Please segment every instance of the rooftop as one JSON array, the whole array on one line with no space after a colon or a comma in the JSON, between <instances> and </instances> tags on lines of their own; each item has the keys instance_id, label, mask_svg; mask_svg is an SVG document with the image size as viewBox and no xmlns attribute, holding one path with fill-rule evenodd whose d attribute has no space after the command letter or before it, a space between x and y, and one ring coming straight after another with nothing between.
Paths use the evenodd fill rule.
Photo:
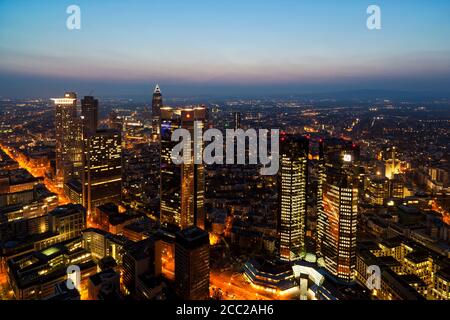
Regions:
<instances>
[{"instance_id":1,"label":"rooftop","mask_svg":"<svg viewBox=\"0 0 450 320\"><path fill-rule=\"evenodd\" d=\"M25 169L19 168L21 169L9 170L0 172L0 176L9 178L9 185L16 185L35 182L36 183L43 179L41 178L36 178L30 173Z\"/></svg>"},{"instance_id":2,"label":"rooftop","mask_svg":"<svg viewBox=\"0 0 450 320\"><path fill-rule=\"evenodd\" d=\"M154 239L152 238L147 238L147 239L127 244L124 248L125 251L136 260L141 260L149 257L153 255L154 245Z\"/></svg>"},{"instance_id":3,"label":"rooftop","mask_svg":"<svg viewBox=\"0 0 450 320\"><path fill-rule=\"evenodd\" d=\"M427 252L423 251L413 251L415 252L408 253L405 257L405 259L409 260L415 263L421 263L426 261L429 259L429 255Z\"/></svg>"},{"instance_id":4,"label":"rooftop","mask_svg":"<svg viewBox=\"0 0 450 320\"><path fill-rule=\"evenodd\" d=\"M68 204L66 205L60 206L50 212L49 211L49 216L55 216L62 217L70 215L81 212L85 214L85 210L83 206L79 204Z\"/></svg>"},{"instance_id":5,"label":"rooftop","mask_svg":"<svg viewBox=\"0 0 450 320\"><path fill-rule=\"evenodd\" d=\"M192 247L192 248L201 246L205 245L209 245L209 234L201 229L195 226L184 229L176 233L176 243L181 245L185 247Z\"/></svg>"},{"instance_id":6,"label":"rooftop","mask_svg":"<svg viewBox=\"0 0 450 320\"><path fill-rule=\"evenodd\" d=\"M446 280L446 281L450 282L450 267L448 267L443 269L442 269L437 272L436 275L436 276Z\"/></svg>"},{"instance_id":7,"label":"rooftop","mask_svg":"<svg viewBox=\"0 0 450 320\"><path fill-rule=\"evenodd\" d=\"M89 277L89 279L92 283L94 286L98 286L104 282L106 280L108 280L115 277L119 277L119 275L115 270L110 268L95 274Z\"/></svg>"}]
</instances>

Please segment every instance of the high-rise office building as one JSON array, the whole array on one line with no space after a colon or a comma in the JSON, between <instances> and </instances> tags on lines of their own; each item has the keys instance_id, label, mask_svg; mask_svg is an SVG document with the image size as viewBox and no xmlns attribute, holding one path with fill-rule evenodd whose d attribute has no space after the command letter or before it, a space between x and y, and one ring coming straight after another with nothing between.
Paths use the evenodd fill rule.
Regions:
<instances>
[{"instance_id":1,"label":"high-rise office building","mask_svg":"<svg viewBox=\"0 0 450 320\"><path fill-rule=\"evenodd\" d=\"M176 234L175 255L175 282L177 291L182 299L191 300L203 300L209 298L209 278L210 272L209 259L209 237L208 233L194 226L181 231Z\"/></svg>"},{"instance_id":2,"label":"high-rise office building","mask_svg":"<svg viewBox=\"0 0 450 320\"><path fill-rule=\"evenodd\" d=\"M160 218L161 224L180 225L181 201L181 190L180 186L181 182L181 172L180 167L174 164L171 157L172 148L178 143L170 140L174 131L180 127L180 119L173 108L166 107L161 109L160 144Z\"/></svg>"},{"instance_id":3,"label":"high-rise office building","mask_svg":"<svg viewBox=\"0 0 450 320\"><path fill-rule=\"evenodd\" d=\"M147 272L154 274L155 270L155 242L153 238L148 238L140 241L127 244L123 249L122 274L123 272L123 283L126 292L130 292L133 296L136 292L139 276Z\"/></svg>"},{"instance_id":4,"label":"high-rise office building","mask_svg":"<svg viewBox=\"0 0 450 320\"><path fill-rule=\"evenodd\" d=\"M389 180L389 196L392 198L400 198L400 199L404 198L404 182L401 175L394 175L392 179Z\"/></svg>"},{"instance_id":5,"label":"high-rise office building","mask_svg":"<svg viewBox=\"0 0 450 320\"><path fill-rule=\"evenodd\" d=\"M308 165L309 140L300 136L282 136L280 139L280 164L279 187L279 217L278 228L280 239L280 259L287 261L294 261L300 259L305 249L306 217L307 209L306 203L307 197Z\"/></svg>"},{"instance_id":6,"label":"high-rise office building","mask_svg":"<svg viewBox=\"0 0 450 320\"><path fill-rule=\"evenodd\" d=\"M154 90L152 101L152 124L153 134L156 134L159 139L160 133L160 127L161 113L161 109L163 105L163 103L161 91L159 85L156 85L155 89Z\"/></svg>"},{"instance_id":7,"label":"high-rise office building","mask_svg":"<svg viewBox=\"0 0 450 320\"><path fill-rule=\"evenodd\" d=\"M367 179L366 197L369 202L373 205L377 205L382 206L385 199L389 197L389 180L382 176L368 176Z\"/></svg>"},{"instance_id":8,"label":"high-rise office building","mask_svg":"<svg viewBox=\"0 0 450 320\"><path fill-rule=\"evenodd\" d=\"M93 214L97 206L110 202L116 202L120 200L121 193L122 171L122 161L121 156L122 152L121 141L121 136L120 132L113 130L99 130L85 140L85 150L84 154L85 160L85 164L82 182L83 188L83 203L89 214Z\"/></svg>"},{"instance_id":9,"label":"high-rise office building","mask_svg":"<svg viewBox=\"0 0 450 320\"><path fill-rule=\"evenodd\" d=\"M98 127L98 100L91 96L85 96L81 101L81 111L83 127L83 136L85 137L90 134L94 134Z\"/></svg>"},{"instance_id":10,"label":"high-rise office building","mask_svg":"<svg viewBox=\"0 0 450 320\"><path fill-rule=\"evenodd\" d=\"M320 255L324 260L326 270L337 279L347 282L352 282L355 276L356 258L356 242L357 222L358 208L357 204L358 198L358 190L346 174L339 170L330 170L327 172L327 176L323 191L323 210L319 213L318 224L318 236L320 251Z\"/></svg>"},{"instance_id":11,"label":"high-rise office building","mask_svg":"<svg viewBox=\"0 0 450 320\"><path fill-rule=\"evenodd\" d=\"M202 163L198 164L194 162L194 152L192 152L191 161L176 166L172 161L171 154L172 149L178 142L171 141L171 137L174 130L181 128L188 130L194 138L194 132L201 132L205 124L206 112L205 107L196 107L185 109L177 110L169 108L161 108L161 188L160 193L161 197L160 218L162 225L168 225L175 226L182 229L195 225L203 229L205 220L204 213L204 167ZM202 140L197 142L193 138L190 147L191 151L203 149ZM194 143L200 144L194 147Z\"/></svg>"},{"instance_id":12,"label":"high-rise office building","mask_svg":"<svg viewBox=\"0 0 450 320\"><path fill-rule=\"evenodd\" d=\"M324 150L324 140L320 138L319 143L319 157L317 165L317 185L316 200L317 216L323 215L323 187L326 177L326 166ZM320 251L320 244L318 240L317 227L314 236L315 241L316 239L316 253Z\"/></svg>"},{"instance_id":13,"label":"high-rise office building","mask_svg":"<svg viewBox=\"0 0 450 320\"><path fill-rule=\"evenodd\" d=\"M195 139L194 134L199 134L202 138L202 132L204 128L206 119L206 109L203 107L197 107L190 109L183 109L181 112L181 122L182 128L187 129L193 138L191 143L192 157L190 163L182 163L181 200L181 229L193 225L194 225L204 230L205 219L204 206L204 194L205 184L204 169L202 153L203 147L203 139ZM196 149L199 153L200 161L194 161Z\"/></svg>"},{"instance_id":14,"label":"high-rise office building","mask_svg":"<svg viewBox=\"0 0 450 320\"><path fill-rule=\"evenodd\" d=\"M56 149L56 171L55 175L58 186L62 187L64 183L74 177L79 177L82 170L82 135L80 119L77 118L77 99L76 94L72 92L67 92L63 98L56 98L52 99L55 105L55 127Z\"/></svg>"},{"instance_id":15,"label":"high-rise office building","mask_svg":"<svg viewBox=\"0 0 450 320\"><path fill-rule=\"evenodd\" d=\"M325 159L324 154L324 146L323 139L319 139L319 154L317 176L318 180L317 187L317 192L316 197L317 212L319 212L323 210L323 185L325 181L326 175Z\"/></svg>"}]
</instances>

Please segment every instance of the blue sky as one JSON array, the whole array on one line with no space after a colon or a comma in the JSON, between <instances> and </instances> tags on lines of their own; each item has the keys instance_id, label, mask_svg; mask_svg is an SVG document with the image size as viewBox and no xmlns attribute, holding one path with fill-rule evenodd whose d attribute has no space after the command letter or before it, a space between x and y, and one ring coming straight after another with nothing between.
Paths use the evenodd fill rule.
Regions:
<instances>
[{"instance_id":1,"label":"blue sky","mask_svg":"<svg viewBox=\"0 0 450 320\"><path fill-rule=\"evenodd\" d=\"M190 92L198 94L204 93L231 94L238 89L266 93L325 91L355 89L384 89L418 91L450 91L450 0L387 0L383 1L345 0L318 0L314 1L284 0L124 0L37 0L0 0L0 96L50 95L69 86L76 90L95 89L102 94L126 94L145 93L156 81L175 94ZM366 28L366 9L371 4L380 5L382 15L382 30L370 31ZM76 3L81 9L81 30L70 31L66 27L66 7Z\"/></svg>"}]
</instances>

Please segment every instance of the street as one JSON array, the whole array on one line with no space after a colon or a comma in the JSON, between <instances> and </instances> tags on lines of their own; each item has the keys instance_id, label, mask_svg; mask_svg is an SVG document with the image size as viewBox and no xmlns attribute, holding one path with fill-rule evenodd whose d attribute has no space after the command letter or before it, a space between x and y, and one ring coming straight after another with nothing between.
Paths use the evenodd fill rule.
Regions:
<instances>
[{"instance_id":1,"label":"street","mask_svg":"<svg viewBox=\"0 0 450 320\"><path fill-rule=\"evenodd\" d=\"M254 289L244 278L242 273L234 273L230 271L221 272L211 271L210 276L210 286L211 290L218 288L222 289L222 299L225 300L277 300L278 296L273 294Z\"/></svg>"}]
</instances>

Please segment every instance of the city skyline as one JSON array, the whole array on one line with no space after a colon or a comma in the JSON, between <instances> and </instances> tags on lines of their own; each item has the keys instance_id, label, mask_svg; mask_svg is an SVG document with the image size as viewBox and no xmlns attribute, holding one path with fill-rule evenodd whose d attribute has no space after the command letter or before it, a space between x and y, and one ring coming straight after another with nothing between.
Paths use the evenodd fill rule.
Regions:
<instances>
[{"instance_id":1,"label":"city skyline","mask_svg":"<svg viewBox=\"0 0 450 320\"><path fill-rule=\"evenodd\" d=\"M0 97L26 97L51 96L68 88L86 93L95 88L97 96L108 95L146 94L151 84L158 83L174 95L199 94L225 95L242 94L287 94L367 89L421 92L449 95L450 79L450 44L446 41L450 26L446 13L450 8L448 1L433 1L433 7L422 1L377 1L381 11L382 30L369 30L366 26L368 2L362 0L337 6L331 0L314 3L286 1L212 3L203 1L179 2L136 1L131 5L113 1L94 3L82 0L75 3L81 8L81 30L68 30L66 25L68 1L31 3L20 1L0 2L0 58Z\"/></svg>"},{"instance_id":2,"label":"city skyline","mask_svg":"<svg viewBox=\"0 0 450 320\"><path fill-rule=\"evenodd\" d=\"M398 104L385 100L370 106L345 107L337 106L292 108L292 102L231 100L218 105L162 107L163 90L155 86L152 110L103 101L93 96L79 97L72 91L50 101L2 100L0 143L0 250L0 298L5 299L53 299L74 300L149 299L264 300L442 300L450 298L446 284L450 276L448 195L450 191L448 168L448 111L444 106L431 108L414 103ZM280 144L279 173L272 175L259 174L260 165L249 160L255 155L251 139L238 149L238 154L248 154L248 163L206 165L174 162L170 154L175 142L172 135L177 128L195 132L196 126L224 131L240 129L244 136L256 128L275 127L283 130L270 145ZM79 284L74 290L65 285L65 268L78 270ZM108 116L98 117L98 105L108 105ZM34 245L34 251L22 251L29 245ZM424 149L423 140L429 141L429 149ZM249 103L253 105L249 110L242 107Z\"/></svg>"},{"instance_id":3,"label":"city skyline","mask_svg":"<svg viewBox=\"0 0 450 320\"><path fill-rule=\"evenodd\" d=\"M117 308L132 301L145 301L152 311L154 300L167 314L211 316L219 314L279 317L287 311L280 302L290 300L292 308L303 308L303 301L450 300L450 81L449 2L436 0L434 5L417 0L380 1L375 4L360 0L341 3L323 0L310 3L287 0L213 2L204 0L132 1L5 1L0 2L0 300L100 300L113 302ZM207 301L194 307L193 300Z\"/></svg>"}]
</instances>

